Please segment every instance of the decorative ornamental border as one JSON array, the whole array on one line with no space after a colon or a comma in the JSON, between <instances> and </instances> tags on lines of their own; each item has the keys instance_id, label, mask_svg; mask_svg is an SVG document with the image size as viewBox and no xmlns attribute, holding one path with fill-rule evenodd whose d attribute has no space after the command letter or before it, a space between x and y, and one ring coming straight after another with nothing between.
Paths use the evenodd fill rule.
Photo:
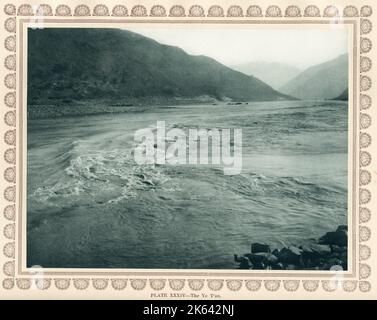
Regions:
<instances>
[{"instance_id":1,"label":"decorative ornamental border","mask_svg":"<svg viewBox=\"0 0 377 320\"><path fill-rule=\"evenodd\" d=\"M251 5L246 8L238 5L232 5L224 9L221 5L212 5L206 11L202 5L193 5L187 8L181 5L174 5L169 8L159 5L152 5L149 10L145 5L135 5L128 9L125 5L119 4L109 9L105 4L97 4L91 9L88 5L83 4L72 7L65 4L58 5L54 10L49 4L41 4L38 6L33 6L29 4L23 4L17 7L13 4L6 4L4 7L5 14L12 17L21 16L75 16L86 17L90 16L139 17L211 17L219 18L220 17L285 17L289 18L312 17L340 17L355 18L359 17L363 18L372 16L372 7L367 5L360 8L360 10L355 6L350 5L343 8L334 5L330 5L321 10L317 5L308 5L302 10L298 5L289 5L283 11L278 5L270 5L264 11L259 5ZM371 23L369 20L365 23L371 27Z\"/></svg>"},{"instance_id":2,"label":"decorative ornamental border","mask_svg":"<svg viewBox=\"0 0 377 320\"><path fill-rule=\"evenodd\" d=\"M373 42L367 37L372 29L372 22L368 19L372 14L372 6L363 6L359 8L350 5L343 8L331 5L321 9L313 4L303 8L292 4L283 9L274 4L264 9L257 5L245 7L234 5L224 8L219 5L213 5L206 9L198 4L187 8L180 5L174 5L168 8L161 5L153 5L149 9L142 5L136 5L130 8L120 4L110 8L102 4L97 4L92 8L84 4L73 7L63 4L59 5L54 8L47 4L36 6L25 4L17 6L8 2L3 9L7 17L3 25L8 34L4 41L4 46L8 53L4 60L4 65L9 72L3 78L7 91L3 98L4 106L7 110L3 120L8 129L4 135L4 141L7 146L3 158L8 167L2 172L7 185L3 191L4 198L8 204L2 209L6 223L3 229L3 235L6 241L2 251L6 261L2 266L4 277L2 284L3 288L9 290L15 288L22 290L30 289L34 285L41 290L47 290L53 285L60 290L66 290L72 286L78 290L85 290L91 286L97 290L124 290L128 285L139 292L148 286L156 292L168 287L175 291L189 289L195 292L206 288L214 292L222 290L238 291L242 288L252 292L264 289L273 292L283 289L288 292L296 291L301 287L308 292L313 292L321 288L328 293L339 289L335 284L339 284L345 292L354 292L357 288L362 292L371 291L371 284L368 280L372 270L367 262L371 255L371 249L368 243L371 237L371 230L368 224L371 218L371 193L367 186L371 183L370 169L372 161L370 150L372 140L370 132L372 121L370 110L372 103L372 99L368 92L372 87L372 81L368 73L372 67L371 51ZM359 193L358 232L359 239L358 248L358 278L351 280L337 280L259 279L248 280L234 279L204 279L136 278L128 279L120 277L112 278L76 278L70 277L42 278L37 276L32 278L16 277L15 267L16 257L16 159L17 151L16 106L17 70L16 33L18 17L32 17L42 17L48 16L67 17L130 17L203 18L221 18L226 22L227 18L285 18L290 19L313 18L330 18L339 19L343 17L353 18L357 21L360 30L359 47L359 93L354 92L354 99L358 99L359 113L358 134L359 154L358 158L359 168Z\"/></svg>"}]
</instances>

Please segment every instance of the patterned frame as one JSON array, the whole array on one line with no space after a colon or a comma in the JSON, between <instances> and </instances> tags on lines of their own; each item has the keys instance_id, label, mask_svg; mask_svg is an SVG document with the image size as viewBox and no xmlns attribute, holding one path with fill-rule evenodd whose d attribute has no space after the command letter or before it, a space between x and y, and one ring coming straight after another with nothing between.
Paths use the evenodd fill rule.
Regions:
<instances>
[{"instance_id":1,"label":"patterned frame","mask_svg":"<svg viewBox=\"0 0 377 320\"><path fill-rule=\"evenodd\" d=\"M358 77L359 90L357 99L359 110L359 116L357 132L358 138L358 178L359 184L358 197L359 201L358 224L358 255L359 261L357 277L349 280L339 280L340 287L346 292L352 292L358 289L362 292L370 292L371 284L368 280L371 274L371 268L367 261L371 256L371 249L368 243L371 237L371 230L368 224L371 218L371 192L368 186L371 182L370 167L373 159L369 150L371 146L371 118L370 111L372 99L368 92L372 86L372 80L368 74L373 66L371 56L372 42L368 35L372 29L372 23L370 19L372 12L372 6L348 6L341 8L331 5L321 8L311 4L304 8L294 5L290 5L284 8L274 5L268 6L264 9L256 4L247 7L236 5L225 7L214 5L205 8L199 5L187 7L176 5L169 7L154 5L148 9L143 4L130 7L121 4L111 7L101 4L90 7L86 5L71 6L63 4L53 7L47 4L32 6L28 4L16 5L9 3L2 7L7 17L3 24L7 34L4 41L4 46L8 53L4 59L4 65L8 71L4 78L4 85L8 89L3 99L3 108L7 109L3 119L7 128L3 141L7 145L3 158L7 166L2 174L7 184L3 191L3 196L7 204L3 209L3 216L6 222L3 228L3 236L6 240L2 253L6 260L2 267L2 287L7 290L15 289L26 290L34 285L43 291L54 287L59 290L67 290L70 286L80 291L92 287L97 290L123 290L129 284L132 289L138 291L145 289L149 285L152 290L158 292L169 286L172 291L187 289L197 292L205 288L215 293L221 290L238 291L244 288L252 292L264 289L268 292L275 292L283 289L288 292L296 291L301 287L307 292L315 292L322 288L326 292L337 290L328 279L314 279L306 280L285 278L279 279L266 276L254 279L221 279L217 277L191 277L185 279L181 277L158 277L144 278L139 276L135 277L80 276L80 278L67 276L58 276L51 278L34 276L28 277L16 275L17 244L16 239L16 189L17 143L16 98L17 84L16 33L18 19L35 16L48 17L75 17L86 18L97 17L131 18L151 17L188 19L193 18L207 18L243 20L251 19L276 18L293 20L306 18L317 19L327 18L336 20L345 18L354 20L358 24L360 35L358 42Z\"/></svg>"}]
</instances>

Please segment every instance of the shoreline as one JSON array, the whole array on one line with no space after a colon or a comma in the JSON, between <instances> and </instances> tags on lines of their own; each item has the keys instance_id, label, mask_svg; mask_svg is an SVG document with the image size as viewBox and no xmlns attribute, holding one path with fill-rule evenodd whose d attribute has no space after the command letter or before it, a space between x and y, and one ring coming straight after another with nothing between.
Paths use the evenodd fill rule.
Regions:
<instances>
[{"instance_id":1,"label":"shoreline","mask_svg":"<svg viewBox=\"0 0 377 320\"><path fill-rule=\"evenodd\" d=\"M296 99L292 100L280 100L246 101L220 100L207 96L201 96L194 98L165 98L161 97L141 98L134 98L120 101L108 99L100 100L73 100L65 101L61 100L51 101L34 101L27 106L28 119L50 119L62 117L83 116L120 113L135 112L135 111L142 112L147 108L165 106L198 105L202 104L210 106L211 105L225 104L231 107L247 104L254 102L266 102L289 101L300 101Z\"/></svg>"},{"instance_id":2,"label":"shoreline","mask_svg":"<svg viewBox=\"0 0 377 320\"><path fill-rule=\"evenodd\" d=\"M334 231L328 232L318 239L309 239L299 244L293 245L279 249L272 249L268 244L262 243L252 243L250 253L246 253L240 256L236 254L234 256L234 261L239 264L238 269L271 270L329 270L333 269L342 270L347 270L347 243L348 239L347 226L341 225Z\"/></svg>"},{"instance_id":3,"label":"shoreline","mask_svg":"<svg viewBox=\"0 0 377 320\"><path fill-rule=\"evenodd\" d=\"M155 106L162 106L164 105L169 106L191 104L217 104L217 101L215 102L203 100L179 100L153 101L155 100L137 101L118 102L110 101L100 101L96 100L94 101L79 101L72 103L63 103L59 102L53 103L44 103L28 104L27 109L28 119L51 119L63 117L86 116L105 114L124 113L137 111L142 112L145 108L149 108Z\"/></svg>"}]
</instances>

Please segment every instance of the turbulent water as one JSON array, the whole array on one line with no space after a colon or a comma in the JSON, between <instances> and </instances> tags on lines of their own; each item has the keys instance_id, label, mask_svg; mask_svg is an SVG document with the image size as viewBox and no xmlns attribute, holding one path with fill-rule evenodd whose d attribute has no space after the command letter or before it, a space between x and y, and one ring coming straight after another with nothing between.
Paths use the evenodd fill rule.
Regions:
<instances>
[{"instance_id":1,"label":"turbulent water","mask_svg":"<svg viewBox=\"0 0 377 320\"><path fill-rule=\"evenodd\" d=\"M268 102L237 105L201 105L143 108L128 113L32 120L28 121L28 220L27 257L28 265L40 265L44 267L134 268L235 268L232 254L248 252L252 241L265 242L277 247L319 236L347 222L347 103L327 101ZM241 128L243 135L243 167L240 175L226 176L220 166L156 165L136 165L132 154L136 129L156 126L156 120L166 121L167 127L187 128Z\"/></svg>"}]
</instances>

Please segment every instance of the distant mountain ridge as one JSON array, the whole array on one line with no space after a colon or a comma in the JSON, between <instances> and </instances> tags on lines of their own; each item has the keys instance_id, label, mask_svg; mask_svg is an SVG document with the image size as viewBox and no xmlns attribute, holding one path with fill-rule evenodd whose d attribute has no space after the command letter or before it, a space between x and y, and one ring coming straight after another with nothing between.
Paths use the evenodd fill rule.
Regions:
<instances>
[{"instance_id":1,"label":"distant mountain ridge","mask_svg":"<svg viewBox=\"0 0 377 320\"><path fill-rule=\"evenodd\" d=\"M161 44L151 39L129 31L114 29L60 28L62 29L48 28L36 30L29 29L28 38L28 104L53 103L57 101L69 103L85 100L102 99L118 102L126 102L133 99L160 98L189 98L208 97L219 100L252 101L286 100L292 98L273 89L258 79L233 70L206 56L191 56L179 48Z\"/></svg>"},{"instance_id":2,"label":"distant mountain ridge","mask_svg":"<svg viewBox=\"0 0 377 320\"><path fill-rule=\"evenodd\" d=\"M232 66L232 69L256 77L266 83L272 87L277 90L299 74L302 70L294 66L288 64L275 62L256 61L248 63Z\"/></svg>"},{"instance_id":3,"label":"distant mountain ridge","mask_svg":"<svg viewBox=\"0 0 377 320\"><path fill-rule=\"evenodd\" d=\"M282 92L300 99L312 100L319 99L333 99L333 98L341 95L348 86L348 54L344 54L334 59L318 65L313 66L305 70L278 90Z\"/></svg>"}]
</instances>

